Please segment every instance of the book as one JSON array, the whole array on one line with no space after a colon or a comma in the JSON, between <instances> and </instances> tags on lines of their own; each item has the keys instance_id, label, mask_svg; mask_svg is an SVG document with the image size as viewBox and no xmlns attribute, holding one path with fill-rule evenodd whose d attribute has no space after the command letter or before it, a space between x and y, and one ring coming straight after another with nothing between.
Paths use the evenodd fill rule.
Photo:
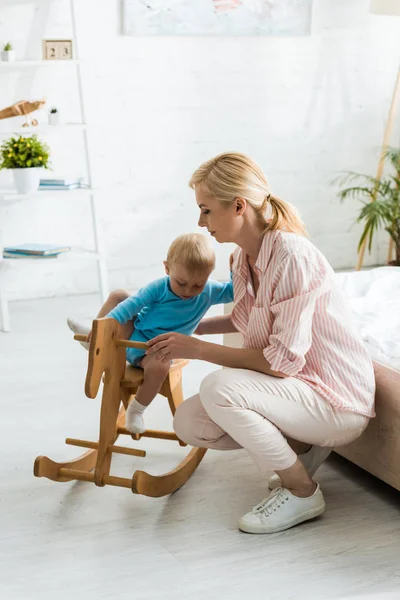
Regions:
<instances>
[{"instance_id":1,"label":"book","mask_svg":"<svg viewBox=\"0 0 400 600\"><path fill-rule=\"evenodd\" d=\"M33 254L15 253L4 251L3 254L3 258L18 259L45 259L56 258L60 255L58 254L37 255Z\"/></svg>"},{"instance_id":2,"label":"book","mask_svg":"<svg viewBox=\"0 0 400 600\"><path fill-rule=\"evenodd\" d=\"M56 185L65 186L73 184L80 184L83 180L83 178L79 177L61 177L59 178L41 178L40 181L40 185Z\"/></svg>"},{"instance_id":3,"label":"book","mask_svg":"<svg viewBox=\"0 0 400 600\"><path fill-rule=\"evenodd\" d=\"M53 184L55 185L47 184L40 184L38 189L44 191L49 190L55 190L62 191L60 190L66 191L76 189L81 187L79 183L72 183L74 184L63 185L59 185Z\"/></svg>"},{"instance_id":4,"label":"book","mask_svg":"<svg viewBox=\"0 0 400 600\"><path fill-rule=\"evenodd\" d=\"M53 255L57 255L63 252L71 251L71 247L65 246L58 246L50 244L44 244L27 243L19 245L5 247L3 250L9 254L38 255L39 256Z\"/></svg>"}]
</instances>

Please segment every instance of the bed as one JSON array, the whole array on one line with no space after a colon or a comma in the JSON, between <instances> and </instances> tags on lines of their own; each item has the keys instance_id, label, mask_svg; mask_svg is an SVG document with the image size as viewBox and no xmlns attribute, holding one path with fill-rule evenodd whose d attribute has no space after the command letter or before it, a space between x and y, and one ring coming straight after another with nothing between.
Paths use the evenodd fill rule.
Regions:
<instances>
[{"instance_id":1,"label":"bed","mask_svg":"<svg viewBox=\"0 0 400 600\"><path fill-rule=\"evenodd\" d=\"M376 380L376 415L360 438L351 444L335 449L337 453L400 491L400 267L381 267L364 271L337 274L337 279L349 301L354 323L360 333L373 360Z\"/></svg>"}]
</instances>

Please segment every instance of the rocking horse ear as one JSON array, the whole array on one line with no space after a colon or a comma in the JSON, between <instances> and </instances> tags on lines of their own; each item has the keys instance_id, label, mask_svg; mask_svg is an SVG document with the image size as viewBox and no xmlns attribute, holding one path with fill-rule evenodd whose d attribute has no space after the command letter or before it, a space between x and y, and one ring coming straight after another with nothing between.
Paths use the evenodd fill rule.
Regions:
<instances>
[{"instance_id":1,"label":"rocking horse ear","mask_svg":"<svg viewBox=\"0 0 400 600\"><path fill-rule=\"evenodd\" d=\"M92 326L92 333L89 350L88 367L85 385L85 393L87 397L96 398L103 373L112 366L113 360L113 354L116 350L115 339L116 341L119 324L115 319L110 318L106 319L94 319Z\"/></svg>"}]
</instances>

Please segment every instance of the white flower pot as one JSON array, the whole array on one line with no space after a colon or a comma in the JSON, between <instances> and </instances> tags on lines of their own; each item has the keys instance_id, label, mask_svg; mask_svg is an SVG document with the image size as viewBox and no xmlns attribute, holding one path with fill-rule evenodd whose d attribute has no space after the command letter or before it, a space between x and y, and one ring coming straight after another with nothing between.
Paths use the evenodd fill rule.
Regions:
<instances>
[{"instance_id":1,"label":"white flower pot","mask_svg":"<svg viewBox=\"0 0 400 600\"><path fill-rule=\"evenodd\" d=\"M50 125L54 126L59 124L59 112L55 112L57 113L48 113L48 119L49 125Z\"/></svg>"},{"instance_id":2,"label":"white flower pot","mask_svg":"<svg viewBox=\"0 0 400 600\"><path fill-rule=\"evenodd\" d=\"M14 180L16 188L18 194L28 194L36 192L38 190L41 176L43 170L40 166L35 168L22 168L12 169L13 173Z\"/></svg>"},{"instance_id":3,"label":"white flower pot","mask_svg":"<svg viewBox=\"0 0 400 600\"><path fill-rule=\"evenodd\" d=\"M8 51L2 50L1 53L1 60L5 62L13 62L15 59L15 51L12 50Z\"/></svg>"}]
</instances>

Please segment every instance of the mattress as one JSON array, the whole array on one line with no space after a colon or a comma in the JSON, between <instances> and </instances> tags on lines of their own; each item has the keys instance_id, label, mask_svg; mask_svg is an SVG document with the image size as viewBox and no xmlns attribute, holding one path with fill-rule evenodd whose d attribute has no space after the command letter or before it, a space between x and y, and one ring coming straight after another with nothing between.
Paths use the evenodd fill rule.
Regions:
<instances>
[{"instance_id":1,"label":"mattress","mask_svg":"<svg viewBox=\"0 0 400 600\"><path fill-rule=\"evenodd\" d=\"M354 324L361 335L371 357L375 360L400 370L400 267L381 267L373 269L356 272L341 272L336 274L337 281L348 300Z\"/></svg>"}]
</instances>

